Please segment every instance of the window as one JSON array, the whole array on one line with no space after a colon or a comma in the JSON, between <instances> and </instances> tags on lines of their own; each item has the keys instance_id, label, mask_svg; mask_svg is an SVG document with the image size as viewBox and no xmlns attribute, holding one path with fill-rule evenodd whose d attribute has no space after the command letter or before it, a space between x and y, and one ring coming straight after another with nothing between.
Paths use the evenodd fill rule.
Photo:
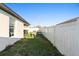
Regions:
<instances>
[{"instance_id":1,"label":"window","mask_svg":"<svg viewBox=\"0 0 79 59\"><path fill-rule=\"evenodd\" d=\"M23 23L24 27L27 27L27 24L24 23L24 25Z\"/></svg>"},{"instance_id":2,"label":"window","mask_svg":"<svg viewBox=\"0 0 79 59\"><path fill-rule=\"evenodd\" d=\"M24 30L23 33L24 31L24 35L25 37L28 33L28 30Z\"/></svg>"},{"instance_id":3,"label":"window","mask_svg":"<svg viewBox=\"0 0 79 59\"><path fill-rule=\"evenodd\" d=\"M14 36L14 28L15 22L14 18L10 17L9 22L9 37L10 37Z\"/></svg>"}]
</instances>

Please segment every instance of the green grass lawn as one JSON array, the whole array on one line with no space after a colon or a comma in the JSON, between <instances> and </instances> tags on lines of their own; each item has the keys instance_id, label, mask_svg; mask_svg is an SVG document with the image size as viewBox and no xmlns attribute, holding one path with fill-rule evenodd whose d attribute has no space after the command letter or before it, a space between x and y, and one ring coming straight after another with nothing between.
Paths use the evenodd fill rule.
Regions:
<instances>
[{"instance_id":1,"label":"green grass lawn","mask_svg":"<svg viewBox=\"0 0 79 59\"><path fill-rule=\"evenodd\" d=\"M21 40L17 42L12 46L7 47L4 51L0 52L0 55L3 56L61 56L62 55L50 42L45 38L41 35L37 35L34 39L34 37L28 38L28 37Z\"/></svg>"}]
</instances>

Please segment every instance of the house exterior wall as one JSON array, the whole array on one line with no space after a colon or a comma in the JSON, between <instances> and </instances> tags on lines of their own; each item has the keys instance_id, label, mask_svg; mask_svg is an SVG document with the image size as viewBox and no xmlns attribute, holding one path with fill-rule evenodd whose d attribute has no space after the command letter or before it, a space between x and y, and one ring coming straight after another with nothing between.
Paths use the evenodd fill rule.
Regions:
<instances>
[{"instance_id":1,"label":"house exterior wall","mask_svg":"<svg viewBox=\"0 0 79 59\"><path fill-rule=\"evenodd\" d=\"M21 38L25 37L24 36L23 32L24 28L24 24L23 26L24 23L18 20L16 20L15 23L15 28L14 33L14 37Z\"/></svg>"},{"instance_id":2,"label":"house exterior wall","mask_svg":"<svg viewBox=\"0 0 79 59\"><path fill-rule=\"evenodd\" d=\"M5 15L0 13L0 37L9 37L9 17Z\"/></svg>"},{"instance_id":3,"label":"house exterior wall","mask_svg":"<svg viewBox=\"0 0 79 59\"><path fill-rule=\"evenodd\" d=\"M79 56L79 20L77 20L77 21L64 24L57 25L53 27L54 26L50 27L47 27L43 28L45 27L41 28L41 30L44 36L48 38L48 40L60 51L63 55L67 55L70 56L68 55L73 56Z\"/></svg>"},{"instance_id":4,"label":"house exterior wall","mask_svg":"<svg viewBox=\"0 0 79 59\"><path fill-rule=\"evenodd\" d=\"M24 22L23 22L11 15L4 11L0 9L0 51L2 51L7 47L14 44L16 42L20 40L22 40L20 39L24 37L23 34L24 36L23 32L24 28L28 26L24 26ZM9 34L9 28L10 22L9 24L10 20L14 20L15 21L14 24L14 37L13 35L10 39Z\"/></svg>"},{"instance_id":5,"label":"house exterior wall","mask_svg":"<svg viewBox=\"0 0 79 59\"><path fill-rule=\"evenodd\" d=\"M15 17L0 9L0 29L1 27L0 32L0 37L9 37L9 23L10 17L14 19L15 21L15 23L14 34L13 38L23 38L23 34L24 26L24 22L21 21Z\"/></svg>"},{"instance_id":6,"label":"house exterior wall","mask_svg":"<svg viewBox=\"0 0 79 59\"><path fill-rule=\"evenodd\" d=\"M27 32L33 32L34 31L36 32L40 29L35 27L29 28L31 27L25 27L24 29L29 31Z\"/></svg>"}]
</instances>

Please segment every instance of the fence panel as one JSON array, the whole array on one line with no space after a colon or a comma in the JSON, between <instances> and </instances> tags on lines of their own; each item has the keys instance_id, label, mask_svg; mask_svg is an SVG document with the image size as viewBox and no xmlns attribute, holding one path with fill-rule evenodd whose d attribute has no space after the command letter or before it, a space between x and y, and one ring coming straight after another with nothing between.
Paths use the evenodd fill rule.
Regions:
<instances>
[{"instance_id":1,"label":"fence panel","mask_svg":"<svg viewBox=\"0 0 79 59\"><path fill-rule=\"evenodd\" d=\"M19 40L22 40L18 38L12 38L0 37L0 51L3 51L7 46L12 45Z\"/></svg>"},{"instance_id":2,"label":"fence panel","mask_svg":"<svg viewBox=\"0 0 79 59\"><path fill-rule=\"evenodd\" d=\"M48 38L49 41L53 43L53 45L55 45L60 52L65 55L69 55L73 56L77 55L75 56L79 55L79 50L78 52L79 48L79 21L75 21L77 22L73 22L64 24L57 25L53 27L46 27L41 29L41 30L44 36ZM42 31L42 30L43 30L44 31Z\"/></svg>"},{"instance_id":3,"label":"fence panel","mask_svg":"<svg viewBox=\"0 0 79 59\"><path fill-rule=\"evenodd\" d=\"M41 28L41 31L43 35L47 38L48 38L48 40L52 43L53 43L54 46L54 27L43 27L45 28Z\"/></svg>"}]
</instances>

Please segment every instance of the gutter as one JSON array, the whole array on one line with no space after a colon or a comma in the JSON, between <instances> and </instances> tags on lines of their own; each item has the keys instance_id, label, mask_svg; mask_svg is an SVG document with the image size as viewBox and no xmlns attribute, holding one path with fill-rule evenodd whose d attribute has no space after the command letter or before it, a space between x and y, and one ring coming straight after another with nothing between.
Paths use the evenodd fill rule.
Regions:
<instances>
[{"instance_id":1,"label":"gutter","mask_svg":"<svg viewBox=\"0 0 79 59\"><path fill-rule=\"evenodd\" d=\"M17 18L26 24L27 26L30 25L27 21L26 21L19 15L12 10L4 4L2 3L0 3L0 9L1 9L10 14Z\"/></svg>"}]
</instances>

